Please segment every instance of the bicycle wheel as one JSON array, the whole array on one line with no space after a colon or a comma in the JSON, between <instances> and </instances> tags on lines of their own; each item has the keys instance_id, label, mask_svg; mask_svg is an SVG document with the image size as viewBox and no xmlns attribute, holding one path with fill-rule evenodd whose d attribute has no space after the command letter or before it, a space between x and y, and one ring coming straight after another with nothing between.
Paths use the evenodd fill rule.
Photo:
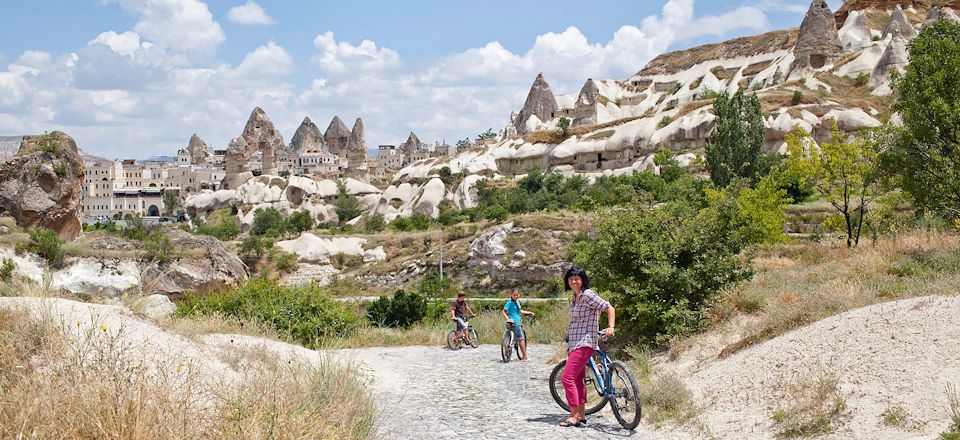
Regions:
<instances>
[{"instance_id":1,"label":"bicycle wheel","mask_svg":"<svg viewBox=\"0 0 960 440\"><path fill-rule=\"evenodd\" d=\"M480 339L478 333L476 329L472 327L470 327L467 333L467 343L473 348L477 348L479 344Z\"/></svg>"},{"instance_id":2,"label":"bicycle wheel","mask_svg":"<svg viewBox=\"0 0 960 440\"><path fill-rule=\"evenodd\" d=\"M448 347L452 350L459 350L461 342L457 340L456 333L458 333L454 330L448 333L447 340Z\"/></svg>"},{"instance_id":3,"label":"bicycle wheel","mask_svg":"<svg viewBox=\"0 0 960 440\"><path fill-rule=\"evenodd\" d=\"M631 430L635 429L640 422L642 410L638 387L634 377L625 364L619 361L615 361L610 364L610 382L608 386L608 395L611 402L611 407L618 422L622 425L624 429Z\"/></svg>"},{"instance_id":4,"label":"bicycle wheel","mask_svg":"<svg viewBox=\"0 0 960 440\"><path fill-rule=\"evenodd\" d=\"M566 400L565 393L562 382L562 373L567 361L563 360L553 370L550 376L549 385L551 394L560 407L567 411L571 410ZM586 414L593 414L601 410L607 404L607 398L598 390L596 390L595 383L592 372L587 371L586 385L588 389L587 393Z\"/></svg>"},{"instance_id":5,"label":"bicycle wheel","mask_svg":"<svg viewBox=\"0 0 960 440\"><path fill-rule=\"evenodd\" d=\"M517 340L514 344L514 348L518 360L522 360L522 354L520 348L520 344ZM526 332L525 330L526 329L522 330L524 338L524 341L526 341Z\"/></svg>"},{"instance_id":6,"label":"bicycle wheel","mask_svg":"<svg viewBox=\"0 0 960 440\"><path fill-rule=\"evenodd\" d=\"M503 338L501 342L501 351L502 359L504 363L509 363L511 359L512 355L512 335L511 331L507 330L504 334Z\"/></svg>"}]
</instances>

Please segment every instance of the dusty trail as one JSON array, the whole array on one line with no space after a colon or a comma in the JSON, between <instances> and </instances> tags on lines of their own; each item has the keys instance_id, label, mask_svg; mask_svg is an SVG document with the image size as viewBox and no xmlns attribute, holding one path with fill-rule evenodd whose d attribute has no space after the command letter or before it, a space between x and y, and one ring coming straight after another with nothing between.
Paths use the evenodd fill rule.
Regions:
<instances>
[{"instance_id":1,"label":"dusty trail","mask_svg":"<svg viewBox=\"0 0 960 440\"><path fill-rule=\"evenodd\" d=\"M455 352L441 347L408 347L343 350L342 353L362 363L373 379L372 387L382 409L380 435L387 439L546 439L571 438L598 439L621 438L682 438L686 435L653 430L642 425L634 432L623 430L608 407L590 417L588 427L568 428L556 426L566 415L551 397L547 381L554 364L547 363L553 352L550 346L531 346L529 362L501 363L498 345L483 345L476 349L465 348Z\"/></svg>"}]
</instances>

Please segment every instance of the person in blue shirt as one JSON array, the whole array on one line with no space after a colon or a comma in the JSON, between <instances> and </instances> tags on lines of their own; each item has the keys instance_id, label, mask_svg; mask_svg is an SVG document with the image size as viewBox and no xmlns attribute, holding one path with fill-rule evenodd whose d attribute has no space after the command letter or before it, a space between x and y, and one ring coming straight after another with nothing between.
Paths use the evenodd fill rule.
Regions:
<instances>
[{"instance_id":1,"label":"person in blue shirt","mask_svg":"<svg viewBox=\"0 0 960 440\"><path fill-rule=\"evenodd\" d=\"M533 312L523 310L519 298L520 294L519 289L514 288L512 292L510 300L506 302L501 312L502 316L509 322L513 323L514 338L518 341L522 356L522 360L527 360L526 342L524 336L521 324L521 319L522 315L534 316Z\"/></svg>"}]
</instances>

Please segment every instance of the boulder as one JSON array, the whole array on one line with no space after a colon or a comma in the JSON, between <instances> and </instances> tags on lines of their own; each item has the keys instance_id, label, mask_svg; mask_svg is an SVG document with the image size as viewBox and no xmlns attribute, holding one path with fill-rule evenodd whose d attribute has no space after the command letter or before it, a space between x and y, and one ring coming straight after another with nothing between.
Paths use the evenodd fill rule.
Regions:
<instances>
[{"instance_id":1,"label":"boulder","mask_svg":"<svg viewBox=\"0 0 960 440\"><path fill-rule=\"evenodd\" d=\"M442 180L438 178L434 178L423 185L419 196L412 210L414 214L422 214L435 219L439 216L439 206L446 196L446 189Z\"/></svg>"},{"instance_id":2,"label":"boulder","mask_svg":"<svg viewBox=\"0 0 960 440\"><path fill-rule=\"evenodd\" d=\"M454 207L461 210L476 207L479 201L479 195L477 190L475 187L476 183L486 178L483 176L472 174L465 177L457 188L453 198L453 203Z\"/></svg>"},{"instance_id":3,"label":"boulder","mask_svg":"<svg viewBox=\"0 0 960 440\"><path fill-rule=\"evenodd\" d=\"M524 230L518 227L514 227L513 221L504 224L493 227L486 231L472 242L469 249L468 256L471 260L495 260L506 254L508 250L503 241L511 234Z\"/></svg>"},{"instance_id":4,"label":"boulder","mask_svg":"<svg viewBox=\"0 0 960 440\"><path fill-rule=\"evenodd\" d=\"M188 215L192 217L205 217L214 211L220 209L228 208L235 203L236 197L236 190L219 190L214 192L206 190L203 192L189 196L184 203L184 207Z\"/></svg>"},{"instance_id":5,"label":"boulder","mask_svg":"<svg viewBox=\"0 0 960 440\"><path fill-rule=\"evenodd\" d=\"M133 310L137 310L145 316L151 319L159 319L169 317L176 313L177 308L175 304L170 300L168 296L160 294L153 294L142 298L135 300L132 306Z\"/></svg>"},{"instance_id":6,"label":"boulder","mask_svg":"<svg viewBox=\"0 0 960 440\"><path fill-rule=\"evenodd\" d=\"M15 218L18 225L25 228L45 227L56 231L62 239L73 240L81 233L80 213L85 167L74 140L63 132L55 131L48 134L33 136L24 136L17 155L0 166L0 208Z\"/></svg>"},{"instance_id":7,"label":"boulder","mask_svg":"<svg viewBox=\"0 0 960 440\"><path fill-rule=\"evenodd\" d=\"M68 261L67 266L53 274L52 286L64 289L74 293L95 296L102 296L113 297L141 285L141 274L137 261L113 258L81 258L74 261Z\"/></svg>"},{"instance_id":8,"label":"boulder","mask_svg":"<svg viewBox=\"0 0 960 440\"><path fill-rule=\"evenodd\" d=\"M142 282L140 288L146 293L159 293L179 297L189 292L209 292L240 284L248 278L247 269L243 262L217 239L209 236L196 236L178 229L168 229L167 233L175 249L188 249L192 252L201 252L202 255L185 255L162 267L154 263L146 264L142 271Z\"/></svg>"},{"instance_id":9,"label":"boulder","mask_svg":"<svg viewBox=\"0 0 960 440\"><path fill-rule=\"evenodd\" d=\"M542 73L539 73L535 79L528 94L524 105L515 124L518 133L528 133L528 121L532 116L536 117L538 123L552 120L558 108L556 99L549 85L545 80Z\"/></svg>"},{"instance_id":10,"label":"boulder","mask_svg":"<svg viewBox=\"0 0 960 440\"><path fill-rule=\"evenodd\" d=\"M296 239L277 242L276 245L285 251L299 255L299 261L310 263L328 263L331 256L339 254L363 256L365 262L382 261L386 260L386 254L382 246L367 250L363 249L368 239L353 237L341 237L321 238L309 233L305 233Z\"/></svg>"}]
</instances>

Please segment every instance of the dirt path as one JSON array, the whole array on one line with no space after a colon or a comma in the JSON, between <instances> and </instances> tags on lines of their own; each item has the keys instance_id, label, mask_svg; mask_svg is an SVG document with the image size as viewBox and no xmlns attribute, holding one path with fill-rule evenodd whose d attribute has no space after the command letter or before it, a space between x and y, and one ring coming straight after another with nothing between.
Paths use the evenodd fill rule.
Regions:
<instances>
[{"instance_id":1,"label":"dirt path","mask_svg":"<svg viewBox=\"0 0 960 440\"><path fill-rule=\"evenodd\" d=\"M590 418L588 426L580 428L563 428L556 425L566 416L551 397L547 381L553 365L547 363L554 349L549 346L532 346L530 352L531 361L505 364L500 361L499 345L484 345L476 349L463 349L456 352L438 347L411 347L344 350L342 353L363 363L373 379L373 387L382 409L380 435L387 439L550 439L572 437L590 439L629 438L684 438L676 435L650 429L642 425L634 432L622 430L608 406Z\"/></svg>"}]
</instances>

